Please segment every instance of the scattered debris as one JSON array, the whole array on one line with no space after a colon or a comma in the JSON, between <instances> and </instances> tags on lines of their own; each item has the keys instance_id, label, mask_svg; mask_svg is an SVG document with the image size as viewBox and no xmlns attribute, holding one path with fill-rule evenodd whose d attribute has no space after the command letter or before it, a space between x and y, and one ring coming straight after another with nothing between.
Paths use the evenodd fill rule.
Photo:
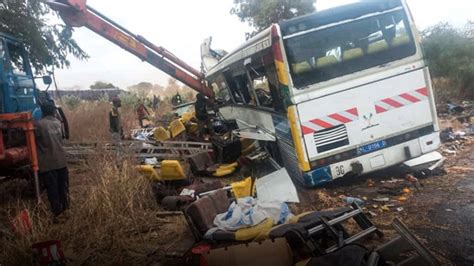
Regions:
<instances>
[{"instance_id":1,"label":"scattered debris","mask_svg":"<svg viewBox=\"0 0 474 266\"><path fill-rule=\"evenodd\" d=\"M403 196L400 197L396 200L403 202L407 200L407 197Z\"/></svg>"},{"instance_id":2,"label":"scattered debris","mask_svg":"<svg viewBox=\"0 0 474 266\"><path fill-rule=\"evenodd\" d=\"M297 203L299 202L298 194L293 182L286 169L282 168L270 174L256 180L256 186L257 196L260 200L267 201L277 201Z\"/></svg>"},{"instance_id":3,"label":"scattered debris","mask_svg":"<svg viewBox=\"0 0 474 266\"><path fill-rule=\"evenodd\" d=\"M402 179L392 178L389 180L383 180L381 181L382 185L384 183L397 183L405 181Z\"/></svg>"},{"instance_id":4,"label":"scattered debris","mask_svg":"<svg viewBox=\"0 0 474 266\"><path fill-rule=\"evenodd\" d=\"M66 265L66 259L63 252L60 240L52 240L51 241L47 241L34 244L32 246L33 261L32 265Z\"/></svg>"},{"instance_id":5,"label":"scattered debris","mask_svg":"<svg viewBox=\"0 0 474 266\"><path fill-rule=\"evenodd\" d=\"M355 203L360 206L364 206L365 205L365 201L359 198L354 197L350 197L342 195L340 197L343 201L345 203L349 205Z\"/></svg>"},{"instance_id":6,"label":"scattered debris","mask_svg":"<svg viewBox=\"0 0 474 266\"><path fill-rule=\"evenodd\" d=\"M381 198L376 198L372 199L373 201L378 202L388 202L390 199L388 197L385 197Z\"/></svg>"},{"instance_id":7,"label":"scattered debris","mask_svg":"<svg viewBox=\"0 0 474 266\"><path fill-rule=\"evenodd\" d=\"M22 235L26 235L24 234L30 233L33 227L29 212L27 209L23 209L11 220L12 230L13 232Z\"/></svg>"},{"instance_id":8,"label":"scattered debris","mask_svg":"<svg viewBox=\"0 0 474 266\"><path fill-rule=\"evenodd\" d=\"M371 217L375 217L378 215L376 213L372 211L368 211L368 212Z\"/></svg>"}]
</instances>

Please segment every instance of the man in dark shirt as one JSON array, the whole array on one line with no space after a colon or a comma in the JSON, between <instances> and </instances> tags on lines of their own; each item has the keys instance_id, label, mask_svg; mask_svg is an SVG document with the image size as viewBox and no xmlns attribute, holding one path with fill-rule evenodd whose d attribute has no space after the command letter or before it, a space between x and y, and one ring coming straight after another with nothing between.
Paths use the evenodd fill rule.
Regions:
<instances>
[{"instance_id":1,"label":"man in dark shirt","mask_svg":"<svg viewBox=\"0 0 474 266\"><path fill-rule=\"evenodd\" d=\"M206 98L203 94L199 93L196 96L196 101L194 106L195 108L195 112L198 123L199 134L202 138L205 134L207 134L209 130L208 131L209 116L207 110L207 100Z\"/></svg>"},{"instance_id":2,"label":"man in dark shirt","mask_svg":"<svg viewBox=\"0 0 474 266\"><path fill-rule=\"evenodd\" d=\"M39 166L39 174L46 188L49 202L55 218L69 208L69 177L67 163L66 153L63 146L63 140L64 134L62 126L59 120L55 117L56 107L52 101L49 101L40 106L43 115L42 119L35 124L36 128L36 137Z\"/></svg>"},{"instance_id":3,"label":"man in dark shirt","mask_svg":"<svg viewBox=\"0 0 474 266\"><path fill-rule=\"evenodd\" d=\"M120 98L117 96L112 99L112 105L113 105L112 109L109 113L109 128L111 133L114 140L114 141L119 142L122 138L123 140L123 131L119 109L121 106L121 102Z\"/></svg>"}]
</instances>

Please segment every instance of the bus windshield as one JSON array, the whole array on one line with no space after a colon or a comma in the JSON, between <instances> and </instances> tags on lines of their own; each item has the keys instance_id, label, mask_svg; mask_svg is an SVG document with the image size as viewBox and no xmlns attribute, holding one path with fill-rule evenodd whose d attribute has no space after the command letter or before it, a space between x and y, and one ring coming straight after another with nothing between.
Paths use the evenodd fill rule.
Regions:
<instances>
[{"instance_id":1,"label":"bus windshield","mask_svg":"<svg viewBox=\"0 0 474 266\"><path fill-rule=\"evenodd\" d=\"M312 31L308 30L302 33L292 35L285 37L285 46L291 71L294 86L298 89L303 89L313 84L325 81L381 65L413 55L417 50L410 29L408 21L403 9L399 9L382 14L368 17L330 27L322 27L322 29Z\"/></svg>"}]
</instances>

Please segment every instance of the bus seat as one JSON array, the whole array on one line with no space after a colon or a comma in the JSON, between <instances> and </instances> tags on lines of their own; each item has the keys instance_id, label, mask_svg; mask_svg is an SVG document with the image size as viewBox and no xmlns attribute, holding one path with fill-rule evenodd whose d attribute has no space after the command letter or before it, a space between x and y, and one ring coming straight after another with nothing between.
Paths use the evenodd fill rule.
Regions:
<instances>
[{"instance_id":1,"label":"bus seat","mask_svg":"<svg viewBox=\"0 0 474 266\"><path fill-rule=\"evenodd\" d=\"M154 130L154 136L156 140L160 141L164 141L169 139L170 137L170 132L166 129L162 127L159 127Z\"/></svg>"},{"instance_id":2,"label":"bus seat","mask_svg":"<svg viewBox=\"0 0 474 266\"><path fill-rule=\"evenodd\" d=\"M406 44L408 44L410 42L410 38L409 38L408 34L403 34L403 35L395 37L392 41L392 43L391 43L393 47L400 46Z\"/></svg>"},{"instance_id":3,"label":"bus seat","mask_svg":"<svg viewBox=\"0 0 474 266\"><path fill-rule=\"evenodd\" d=\"M292 67L294 74L299 74L307 72L311 70L312 68L310 64L306 61L303 61L303 62L292 64Z\"/></svg>"},{"instance_id":4,"label":"bus seat","mask_svg":"<svg viewBox=\"0 0 474 266\"><path fill-rule=\"evenodd\" d=\"M171 134L171 137L174 138L181 134L181 133L185 132L185 127L183 123L178 119L176 119L170 123L170 128L169 130Z\"/></svg>"},{"instance_id":5,"label":"bus seat","mask_svg":"<svg viewBox=\"0 0 474 266\"><path fill-rule=\"evenodd\" d=\"M355 48L351 49L344 51L343 56L343 60L349 60L358 58L363 56L363 50L360 48Z\"/></svg>"},{"instance_id":6,"label":"bus seat","mask_svg":"<svg viewBox=\"0 0 474 266\"><path fill-rule=\"evenodd\" d=\"M381 40L374 43L369 44L367 52L369 54L377 53L388 49L389 47L389 46L386 40Z\"/></svg>"},{"instance_id":7,"label":"bus seat","mask_svg":"<svg viewBox=\"0 0 474 266\"><path fill-rule=\"evenodd\" d=\"M316 68L320 68L331 65L336 64L338 62L336 57L334 55L330 55L328 56L317 58L316 63Z\"/></svg>"}]
</instances>

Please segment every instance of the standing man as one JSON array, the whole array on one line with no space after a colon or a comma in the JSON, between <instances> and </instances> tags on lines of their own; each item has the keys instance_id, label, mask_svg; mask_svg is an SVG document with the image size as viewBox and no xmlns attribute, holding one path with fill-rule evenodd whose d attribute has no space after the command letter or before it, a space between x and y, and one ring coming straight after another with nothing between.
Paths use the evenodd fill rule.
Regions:
<instances>
[{"instance_id":1,"label":"standing man","mask_svg":"<svg viewBox=\"0 0 474 266\"><path fill-rule=\"evenodd\" d=\"M136 111L137 113L139 124L142 129L144 127L143 120L146 120L150 121L150 117L149 119L150 114L148 110L145 106L143 100L140 100Z\"/></svg>"},{"instance_id":2,"label":"standing man","mask_svg":"<svg viewBox=\"0 0 474 266\"><path fill-rule=\"evenodd\" d=\"M196 96L196 101L194 107L195 107L195 111L196 117L198 121L198 125L199 133L200 137L202 137L208 133L209 116L207 110L207 100L206 98L203 94L199 93Z\"/></svg>"},{"instance_id":3,"label":"standing man","mask_svg":"<svg viewBox=\"0 0 474 266\"><path fill-rule=\"evenodd\" d=\"M158 97L155 95L153 95L152 106L154 112L156 112L158 108L159 102L160 101Z\"/></svg>"},{"instance_id":4,"label":"standing man","mask_svg":"<svg viewBox=\"0 0 474 266\"><path fill-rule=\"evenodd\" d=\"M56 108L53 101L48 101L41 105L42 119L36 123L36 136L39 165L39 175L46 188L48 197L54 217L54 222L58 222L58 216L69 208L69 177L67 165L67 158L63 145L64 132L60 121L55 116L56 112Z\"/></svg>"},{"instance_id":5,"label":"standing man","mask_svg":"<svg viewBox=\"0 0 474 266\"><path fill-rule=\"evenodd\" d=\"M121 106L121 102L120 97L116 96L112 98L112 109L109 113L109 129L115 142L119 142L124 137L123 135L123 131L121 119L119 111L119 109Z\"/></svg>"}]
</instances>

